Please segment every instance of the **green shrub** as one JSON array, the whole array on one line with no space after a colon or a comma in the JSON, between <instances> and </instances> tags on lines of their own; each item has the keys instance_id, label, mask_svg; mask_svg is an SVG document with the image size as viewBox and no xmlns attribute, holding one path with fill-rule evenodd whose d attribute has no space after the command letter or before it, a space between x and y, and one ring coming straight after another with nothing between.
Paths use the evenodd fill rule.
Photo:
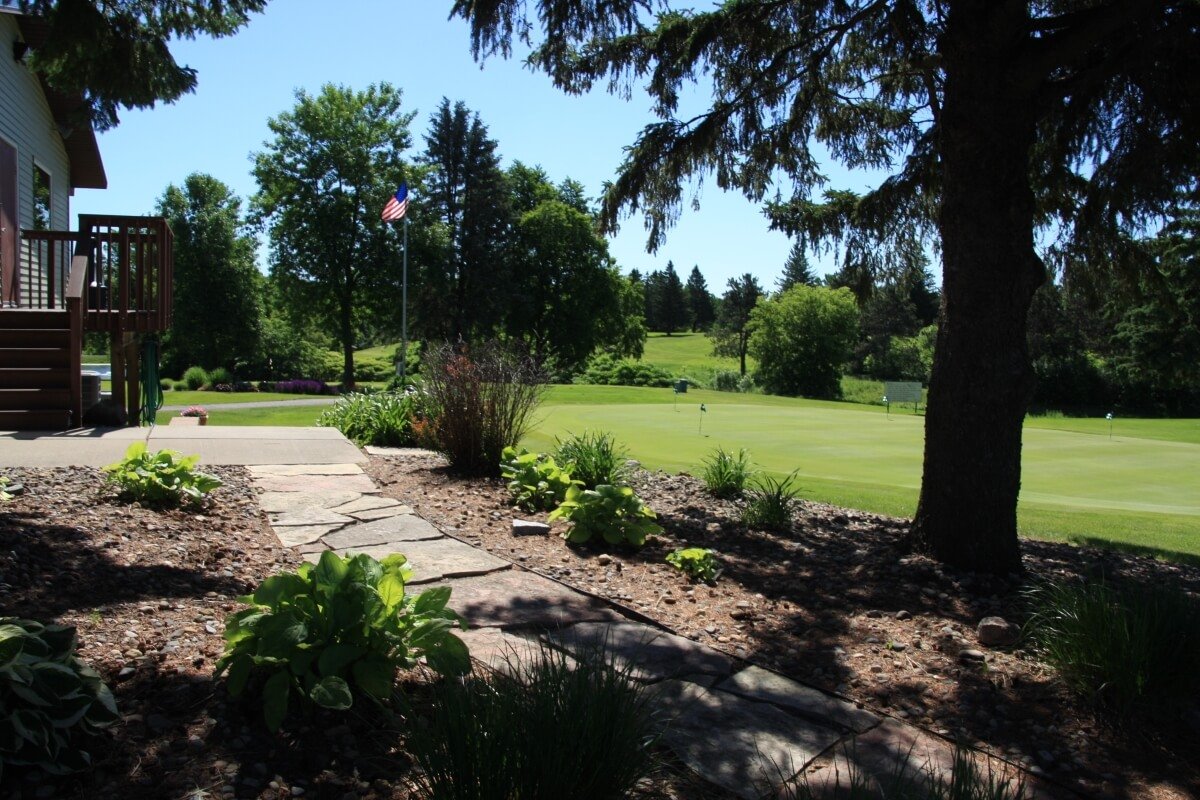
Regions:
<instances>
[{"instance_id":1,"label":"green shrub","mask_svg":"<svg viewBox=\"0 0 1200 800\"><path fill-rule=\"evenodd\" d=\"M560 467L551 455L530 453L523 449L518 452L515 448L509 447L503 451L503 458L500 465L501 477L507 481L507 488L516 505L528 511L549 510L561 503L565 498L567 489L581 482L573 480L567 470Z\"/></svg>"},{"instance_id":2,"label":"green shrub","mask_svg":"<svg viewBox=\"0 0 1200 800\"><path fill-rule=\"evenodd\" d=\"M210 376L202 367L194 366L187 369L184 374L182 380L188 390L195 391L210 383Z\"/></svg>"},{"instance_id":3,"label":"green shrub","mask_svg":"<svg viewBox=\"0 0 1200 800\"><path fill-rule=\"evenodd\" d=\"M187 382L183 381L174 381L171 385L172 391L185 391L189 389Z\"/></svg>"},{"instance_id":4,"label":"green shrub","mask_svg":"<svg viewBox=\"0 0 1200 800\"><path fill-rule=\"evenodd\" d=\"M576 653L573 659L543 644L539 655L514 656L506 670L435 684L428 726L417 726L409 741L420 769L420 796L432 800L470 800L524 798L588 800L614 800L635 795L635 786L654 769L655 724L647 688L632 678L628 669L615 668L603 652Z\"/></svg>"},{"instance_id":5,"label":"green shrub","mask_svg":"<svg viewBox=\"0 0 1200 800\"><path fill-rule=\"evenodd\" d=\"M208 383L210 386L231 385L234 381L232 373L227 369L223 367L218 367L208 372Z\"/></svg>"},{"instance_id":6,"label":"green shrub","mask_svg":"<svg viewBox=\"0 0 1200 800\"><path fill-rule=\"evenodd\" d=\"M741 377L738 371L719 369L713 372L712 384L712 388L718 391L729 392L735 392L739 391L739 382Z\"/></svg>"},{"instance_id":7,"label":"green shrub","mask_svg":"<svg viewBox=\"0 0 1200 800\"><path fill-rule=\"evenodd\" d=\"M750 465L750 457L747 450L741 448L736 456L719 446L711 457L703 462L703 479L709 493L719 498L731 498L740 496L744 490L748 479L754 472Z\"/></svg>"},{"instance_id":8,"label":"green shrub","mask_svg":"<svg viewBox=\"0 0 1200 800\"><path fill-rule=\"evenodd\" d=\"M446 608L452 590L444 585L414 596L406 594L405 584L410 575L404 555L395 554L378 561L363 553L343 557L326 550L316 565L302 564L295 573L284 573L267 578L251 596L239 598L253 606L227 618L224 654L217 663L215 676L228 672L227 687L231 696L241 696L252 676L265 679L261 686L265 724L275 732L285 720L291 696L327 709L344 710L351 707L356 694L382 704L393 696L397 669L414 667L421 656L431 668L444 674L464 674L471 668L467 648L451 629L466 626L458 615Z\"/></svg>"},{"instance_id":9,"label":"green shrub","mask_svg":"<svg viewBox=\"0 0 1200 800\"><path fill-rule=\"evenodd\" d=\"M640 548L649 535L661 533L663 529L655 521L657 515L634 493L633 488L601 484L593 489L584 489L576 485L569 487L564 500L547 518L551 521L562 519L570 522L571 526L562 537L573 543L586 543L599 534L608 544L629 544Z\"/></svg>"},{"instance_id":10,"label":"green shrub","mask_svg":"<svg viewBox=\"0 0 1200 800\"><path fill-rule=\"evenodd\" d=\"M11 766L33 766L57 775L89 769L91 762L90 755L84 748L88 737L120 719L113 696L98 674L75 655L76 635L75 628L5 617L0 620L0 781L5 777L4 771Z\"/></svg>"},{"instance_id":11,"label":"green shrub","mask_svg":"<svg viewBox=\"0 0 1200 800\"><path fill-rule=\"evenodd\" d=\"M665 557L667 563L682 571L693 581L700 581L708 583L715 582L718 572L717 565L712 551L706 548L694 548L676 549Z\"/></svg>"},{"instance_id":12,"label":"green shrub","mask_svg":"<svg viewBox=\"0 0 1200 800\"><path fill-rule=\"evenodd\" d=\"M456 471L475 474L498 475L504 448L517 445L527 431L545 388L543 374L531 360L510 351L499 342L486 342L473 347L469 353L459 352L453 345L445 344L426 353L424 359L423 386L430 405L432 425L428 434Z\"/></svg>"},{"instance_id":13,"label":"green shrub","mask_svg":"<svg viewBox=\"0 0 1200 800\"><path fill-rule=\"evenodd\" d=\"M575 378L574 382L581 384L669 387L674 383L671 374L654 365L626 359L617 360L608 355L600 355L593 358L582 373Z\"/></svg>"},{"instance_id":14,"label":"green shrub","mask_svg":"<svg viewBox=\"0 0 1200 800\"><path fill-rule=\"evenodd\" d=\"M193 469L199 461L199 456L183 456L178 451L164 450L153 453L149 452L144 442L134 442L127 450L123 460L104 467L108 481L120 485L123 497L154 506L174 505L185 501L195 505L202 503L205 495L223 484L217 477Z\"/></svg>"},{"instance_id":15,"label":"green shrub","mask_svg":"<svg viewBox=\"0 0 1200 800\"><path fill-rule=\"evenodd\" d=\"M1200 603L1175 586L1112 585L1101 581L1084 583L1046 583L1035 587L1026 594L1032 611L1026 629L1034 650L1059 671L1064 681L1084 697L1125 716L1139 709L1157 710L1179 701L1186 702L1200 694Z\"/></svg>"},{"instance_id":16,"label":"green shrub","mask_svg":"<svg viewBox=\"0 0 1200 800\"><path fill-rule=\"evenodd\" d=\"M418 400L415 395L399 393L352 393L342 397L336 404L322 412L315 424L319 426L336 428L344 435L360 446L410 446L414 444L412 424L414 417L418 415Z\"/></svg>"},{"instance_id":17,"label":"green shrub","mask_svg":"<svg viewBox=\"0 0 1200 800\"><path fill-rule=\"evenodd\" d=\"M396 375L395 362L386 356L356 356L354 366L355 380L372 382L381 381L387 381Z\"/></svg>"},{"instance_id":18,"label":"green shrub","mask_svg":"<svg viewBox=\"0 0 1200 800\"><path fill-rule=\"evenodd\" d=\"M160 389L164 391L168 391L172 389L175 382L168 378L162 378L159 382Z\"/></svg>"},{"instance_id":19,"label":"green shrub","mask_svg":"<svg viewBox=\"0 0 1200 800\"><path fill-rule=\"evenodd\" d=\"M571 435L566 441L556 440L557 446L554 455L558 462L571 465L570 470L572 477L581 482L585 488L595 488L601 485L625 485L629 480L628 452L616 442L615 437L610 433L585 431L579 435Z\"/></svg>"},{"instance_id":20,"label":"green shrub","mask_svg":"<svg viewBox=\"0 0 1200 800\"><path fill-rule=\"evenodd\" d=\"M742 521L750 527L771 530L785 530L790 527L792 510L797 500L798 490L793 488L796 472L782 479L777 479L770 476L758 476L754 486L747 491L748 501L742 513Z\"/></svg>"}]
</instances>

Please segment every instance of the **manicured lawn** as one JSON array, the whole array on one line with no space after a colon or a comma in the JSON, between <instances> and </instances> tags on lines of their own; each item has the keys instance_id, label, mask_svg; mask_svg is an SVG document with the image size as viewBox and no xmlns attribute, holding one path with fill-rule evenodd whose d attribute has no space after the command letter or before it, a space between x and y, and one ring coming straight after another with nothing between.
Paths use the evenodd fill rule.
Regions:
<instances>
[{"instance_id":1,"label":"manicured lawn","mask_svg":"<svg viewBox=\"0 0 1200 800\"><path fill-rule=\"evenodd\" d=\"M226 392L204 391L166 391L164 395L164 405L179 406L200 405L205 407L230 403L258 402L269 401L289 401L311 399L320 395L305 395L286 393L264 392Z\"/></svg>"},{"instance_id":2,"label":"manicured lawn","mask_svg":"<svg viewBox=\"0 0 1200 800\"><path fill-rule=\"evenodd\" d=\"M299 406L253 409L209 409L209 425L232 426L267 426L306 427L313 426L320 415L327 407L317 406Z\"/></svg>"}]
</instances>

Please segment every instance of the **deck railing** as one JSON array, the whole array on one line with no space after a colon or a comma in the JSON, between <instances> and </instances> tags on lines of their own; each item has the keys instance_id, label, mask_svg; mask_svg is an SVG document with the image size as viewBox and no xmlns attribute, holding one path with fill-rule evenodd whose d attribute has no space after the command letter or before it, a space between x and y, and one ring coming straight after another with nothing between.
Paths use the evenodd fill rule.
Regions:
<instances>
[{"instance_id":1,"label":"deck railing","mask_svg":"<svg viewBox=\"0 0 1200 800\"><path fill-rule=\"evenodd\" d=\"M144 333L164 331L170 326L173 297L173 239L171 229L164 218L81 214L79 232L24 230L17 265L16 305L22 308L65 309L67 280L73 256L82 256L87 259L88 267L81 300L84 331Z\"/></svg>"}]
</instances>

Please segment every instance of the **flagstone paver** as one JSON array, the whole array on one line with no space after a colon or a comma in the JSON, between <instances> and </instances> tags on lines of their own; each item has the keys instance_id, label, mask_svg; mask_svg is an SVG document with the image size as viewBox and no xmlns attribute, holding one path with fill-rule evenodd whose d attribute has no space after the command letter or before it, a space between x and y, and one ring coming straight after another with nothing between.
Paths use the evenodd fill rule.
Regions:
<instances>
[{"instance_id":1,"label":"flagstone paver","mask_svg":"<svg viewBox=\"0 0 1200 800\"><path fill-rule=\"evenodd\" d=\"M483 576L456 579L449 582L452 590L449 606L466 618L473 627L524 627L540 632L583 621L620 621L624 619L601 600L582 594L551 580L524 570L503 570Z\"/></svg>"},{"instance_id":2,"label":"flagstone paver","mask_svg":"<svg viewBox=\"0 0 1200 800\"><path fill-rule=\"evenodd\" d=\"M331 525L335 524L340 526L353 523L354 519L346 515L339 514L327 509L316 507L298 509L294 511L275 514L270 515L271 525L277 531L281 528L290 526Z\"/></svg>"},{"instance_id":3,"label":"flagstone paver","mask_svg":"<svg viewBox=\"0 0 1200 800\"><path fill-rule=\"evenodd\" d=\"M260 507L269 514L281 514L316 508L327 509L347 503L359 497L360 493L352 491L292 491L288 492L267 492L259 496Z\"/></svg>"},{"instance_id":4,"label":"flagstone paver","mask_svg":"<svg viewBox=\"0 0 1200 800\"><path fill-rule=\"evenodd\" d=\"M792 716L770 704L755 702L739 696L682 681L668 681L652 687L655 701L664 717L663 741L692 769L710 781L748 800L756 800L803 768L842 736L839 731Z\"/></svg>"},{"instance_id":5,"label":"flagstone paver","mask_svg":"<svg viewBox=\"0 0 1200 800\"><path fill-rule=\"evenodd\" d=\"M426 539L435 539L442 538L443 534L429 522L415 515L398 515L379 520L352 525L323 537L324 543L332 549L360 549L365 547Z\"/></svg>"},{"instance_id":6,"label":"flagstone paver","mask_svg":"<svg viewBox=\"0 0 1200 800\"><path fill-rule=\"evenodd\" d=\"M274 465L254 465L247 467L251 475L256 477L261 476L322 475L353 475L364 474L360 466L356 464L342 463L344 464L296 464Z\"/></svg>"},{"instance_id":7,"label":"flagstone paver","mask_svg":"<svg viewBox=\"0 0 1200 800\"><path fill-rule=\"evenodd\" d=\"M322 475L300 474L298 475L266 475L255 477L255 483L260 489L266 492L308 493L315 492L355 492L361 494L376 493L380 491L374 484L370 477L364 474L350 475Z\"/></svg>"},{"instance_id":8,"label":"flagstone paver","mask_svg":"<svg viewBox=\"0 0 1200 800\"><path fill-rule=\"evenodd\" d=\"M759 701L783 707L802 716L821 722L860 732L865 732L881 722L879 717L848 702L756 666L750 666L717 685L718 689Z\"/></svg>"},{"instance_id":9,"label":"flagstone paver","mask_svg":"<svg viewBox=\"0 0 1200 800\"><path fill-rule=\"evenodd\" d=\"M409 583L414 585L435 582L450 578L483 575L511 567L510 563L458 541L447 537L438 539L402 542L336 550L339 555L354 553L365 553L377 559L383 558L393 553L403 553L409 560L413 575ZM320 558L319 553L305 555L306 559L314 562Z\"/></svg>"},{"instance_id":10,"label":"flagstone paver","mask_svg":"<svg viewBox=\"0 0 1200 800\"><path fill-rule=\"evenodd\" d=\"M727 675L733 671L734 663L728 656L697 642L642 623L623 621L614 623L596 622L584 622L562 630L548 633L550 640L570 651L603 649L612 655L615 662L633 667L633 677L647 681L657 681L693 673Z\"/></svg>"},{"instance_id":11,"label":"flagstone paver","mask_svg":"<svg viewBox=\"0 0 1200 800\"><path fill-rule=\"evenodd\" d=\"M277 527L274 531L282 544L288 547L297 547L317 542L322 537L344 528L343 524L325 525L306 525Z\"/></svg>"},{"instance_id":12,"label":"flagstone paver","mask_svg":"<svg viewBox=\"0 0 1200 800\"><path fill-rule=\"evenodd\" d=\"M510 633L494 627L488 627L456 632L468 647L472 658L493 671L509 672L540 657L543 651L543 645L535 634ZM570 656L563 655L570 663L574 663Z\"/></svg>"},{"instance_id":13,"label":"flagstone paver","mask_svg":"<svg viewBox=\"0 0 1200 800\"><path fill-rule=\"evenodd\" d=\"M359 521L372 521L405 514L413 514L414 512L411 507L404 505L387 507L352 512L352 516Z\"/></svg>"},{"instance_id":14,"label":"flagstone paver","mask_svg":"<svg viewBox=\"0 0 1200 800\"><path fill-rule=\"evenodd\" d=\"M412 509L395 499L373 494L363 496L353 501L330 509L336 513L356 515L360 512L393 508L405 509L394 513L414 513Z\"/></svg>"}]
</instances>

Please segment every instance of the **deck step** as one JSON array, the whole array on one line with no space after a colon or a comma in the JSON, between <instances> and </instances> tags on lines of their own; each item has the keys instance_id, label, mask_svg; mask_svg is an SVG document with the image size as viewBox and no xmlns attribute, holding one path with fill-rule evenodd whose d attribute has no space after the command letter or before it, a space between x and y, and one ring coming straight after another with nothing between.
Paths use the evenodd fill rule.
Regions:
<instances>
[{"instance_id":1,"label":"deck step","mask_svg":"<svg viewBox=\"0 0 1200 800\"><path fill-rule=\"evenodd\" d=\"M69 381L68 368L34 367L6 368L0 369L0 388L7 389L58 389L69 388Z\"/></svg>"},{"instance_id":2,"label":"deck step","mask_svg":"<svg viewBox=\"0 0 1200 800\"><path fill-rule=\"evenodd\" d=\"M0 347L0 371L4 370L34 367L67 369L70 362L70 354L68 349L59 347Z\"/></svg>"},{"instance_id":3,"label":"deck step","mask_svg":"<svg viewBox=\"0 0 1200 800\"><path fill-rule=\"evenodd\" d=\"M69 316L67 310L23 309L2 309L0 313L0 328L32 328L36 329L55 328L69 329Z\"/></svg>"},{"instance_id":4,"label":"deck step","mask_svg":"<svg viewBox=\"0 0 1200 800\"><path fill-rule=\"evenodd\" d=\"M71 413L67 409L13 410L6 410L0 409L0 431L24 430L37 431L61 431L69 428Z\"/></svg>"},{"instance_id":5,"label":"deck step","mask_svg":"<svg viewBox=\"0 0 1200 800\"><path fill-rule=\"evenodd\" d=\"M70 343L70 329L24 328L5 328L0 323L0 348L39 348L56 347L67 348Z\"/></svg>"},{"instance_id":6,"label":"deck step","mask_svg":"<svg viewBox=\"0 0 1200 800\"><path fill-rule=\"evenodd\" d=\"M35 411L42 410L65 409L70 406L70 391L65 389L0 388L0 410L8 410L19 411L26 410Z\"/></svg>"}]
</instances>

